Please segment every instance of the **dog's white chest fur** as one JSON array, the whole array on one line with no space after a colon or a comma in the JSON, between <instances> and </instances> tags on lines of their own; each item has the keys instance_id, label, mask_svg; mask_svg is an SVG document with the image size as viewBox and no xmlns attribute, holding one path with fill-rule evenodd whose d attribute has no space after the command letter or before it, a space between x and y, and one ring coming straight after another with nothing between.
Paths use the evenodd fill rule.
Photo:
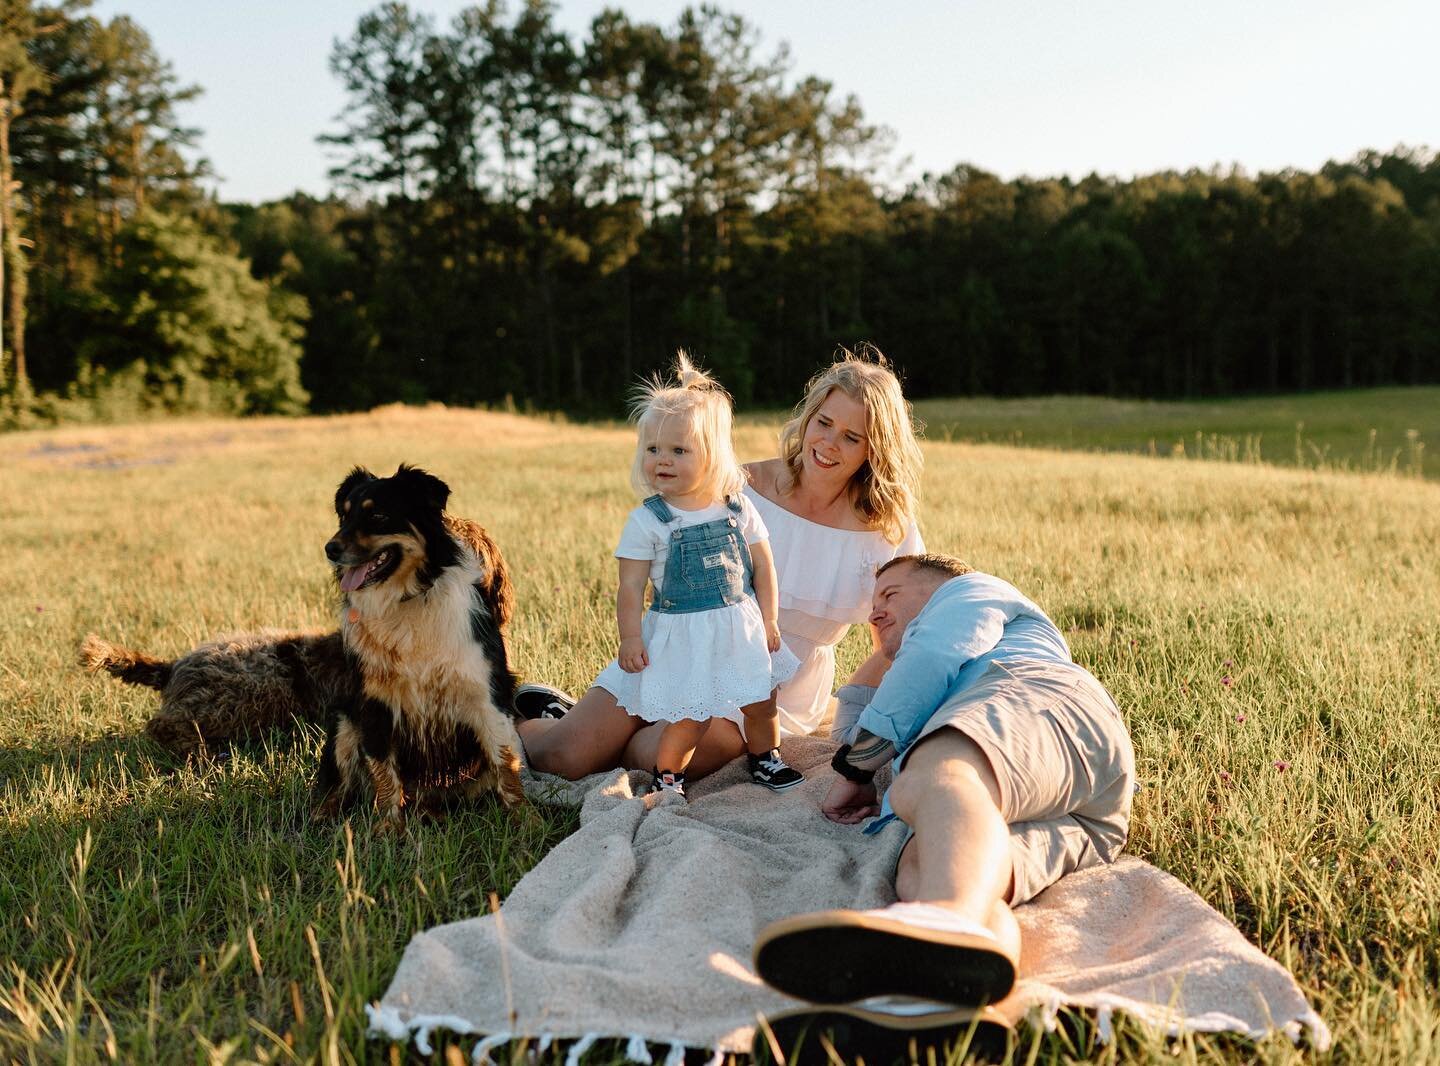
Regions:
<instances>
[{"instance_id":1,"label":"dog's white chest fur","mask_svg":"<svg viewBox=\"0 0 1440 1066\"><path fill-rule=\"evenodd\" d=\"M346 646L360 658L366 695L386 702L396 714L436 723L447 719L471 722L487 713L500 715L490 696L492 667L484 648L473 636L470 614L478 605L472 588L484 575L473 553L467 551L460 564L447 568L428 591L406 598L400 591L384 586L351 595L351 608L341 615Z\"/></svg>"}]
</instances>

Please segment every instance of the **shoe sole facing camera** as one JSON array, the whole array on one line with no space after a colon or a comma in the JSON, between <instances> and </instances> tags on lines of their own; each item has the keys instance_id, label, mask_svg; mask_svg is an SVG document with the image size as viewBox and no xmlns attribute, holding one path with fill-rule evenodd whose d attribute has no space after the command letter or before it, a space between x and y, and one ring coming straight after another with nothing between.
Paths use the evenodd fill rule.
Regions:
<instances>
[{"instance_id":1,"label":"shoe sole facing camera","mask_svg":"<svg viewBox=\"0 0 1440 1066\"><path fill-rule=\"evenodd\" d=\"M549 719L557 719L563 717L574 705L576 701L567 693L554 687L535 683L528 683L516 687L513 703L517 714L522 720Z\"/></svg>"},{"instance_id":2,"label":"shoe sole facing camera","mask_svg":"<svg viewBox=\"0 0 1440 1066\"><path fill-rule=\"evenodd\" d=\"M878 996L908 996L964 1007L976 1007L1002 1000L1014 986L1016 964L1000 950L993 937L919 927L886 918L882 913L838 910L812 913L772 922L759 933L754 950L755 971L770 986L795 998L822 1004L843 1004Z\"/></svg>"},{"instance_id":3,"label":"shoe sole facing camera","mask_svg":"<svg viewBox=\"0 0 1440 1066\"><path fill-rule=\"evenodd\" d=\"M1002 1018L990 1008L946 1008L915 1014L896 1014L851 1005L803 1008L766 1017L753 1037L752 1054L757 1062L781 1063L785 1066L832 1066L836 1062L854 1062L861 1059L869 1066L889 1066L897 1061L925 1063L933 1050L935 1062L947 1062L968 1055L986 1061L1000 1061L1008 1053L1011 1030Z\"/></svg>"}]
</instances>

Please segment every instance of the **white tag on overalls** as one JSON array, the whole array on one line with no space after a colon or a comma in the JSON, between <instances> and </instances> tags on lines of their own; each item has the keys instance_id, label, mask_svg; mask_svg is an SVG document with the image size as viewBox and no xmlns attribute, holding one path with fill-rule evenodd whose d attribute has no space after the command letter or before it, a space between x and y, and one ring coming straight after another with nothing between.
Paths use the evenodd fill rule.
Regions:
<instances>
[{"instance_id":1,"label":"white tag on overalls","mask_svg":"<svg viewBox=\"0 0 1440 1066\"><path fill-rule=\"evenodd\" d=\"M725 557L723 552L717 552L712 554L705 556L703 560L703 566L707 569L725 566Z\"/></svg>"}]
</instances>

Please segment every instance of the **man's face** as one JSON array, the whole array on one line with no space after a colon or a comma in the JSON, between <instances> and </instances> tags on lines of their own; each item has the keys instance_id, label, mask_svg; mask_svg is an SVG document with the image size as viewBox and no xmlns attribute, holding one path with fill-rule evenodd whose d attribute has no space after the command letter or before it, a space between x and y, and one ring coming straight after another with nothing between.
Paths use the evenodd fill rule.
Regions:
<instances>
[{"instance_id":1,"label":"man's face","mask_svg":"<svg viewBox=\"0 0 1440 1066\"><path fill-rule=\"evenodd\" d=\"M920 613L944 579L944 575L920 568L910 563L903 563L889 568L877 578L869 621L875 630L882 650L892 660L899 649L904 632L909 623Z\"/></svg>"}]
</instances>

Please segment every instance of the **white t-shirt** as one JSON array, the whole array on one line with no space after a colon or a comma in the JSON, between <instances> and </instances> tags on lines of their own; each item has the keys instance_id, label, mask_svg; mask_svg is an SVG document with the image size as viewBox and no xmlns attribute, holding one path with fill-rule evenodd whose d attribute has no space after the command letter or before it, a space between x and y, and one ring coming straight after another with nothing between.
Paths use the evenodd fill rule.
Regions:
<instances>
[{"instance_id":1,"label":"white t-shirt","mask_svg":"<svg viewBox=\"0 0 1440 1066\"><path fill-rule=\"evenodd\" d=\"M729 518L733 515L737 520L739 530L747 545L769 540L768 531L756 508L746 496L740 495L742 509L737 515L723 502L693 511L684 510L667 503L678 521L664 524L643 505L630 512L614 554L617 559L651 560L650 581L658 588L661 584L674 530Z\"/></svg>"}]
</instances>

